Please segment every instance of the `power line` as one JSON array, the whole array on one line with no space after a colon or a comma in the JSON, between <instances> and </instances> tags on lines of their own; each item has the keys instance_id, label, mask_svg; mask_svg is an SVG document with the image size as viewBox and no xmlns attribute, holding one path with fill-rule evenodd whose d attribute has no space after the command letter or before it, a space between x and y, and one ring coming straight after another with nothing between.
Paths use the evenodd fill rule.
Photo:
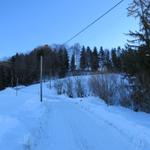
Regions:
<instances>
[{"instance_id":1,"label":"power line","mask_svg":"<svg viewBox=\"0 0 150 150\"><path fill-rule=\"evenodd\" d=\"M68 43L74 39L82 33L89 28L94 24L97 22L109 13L123 2L125 0L122 0L108 10L103 14L92 22L88 25L85 27L80 31L74 35L68 40L64 43L64 45Z\"/></svg>"}]
</instances>

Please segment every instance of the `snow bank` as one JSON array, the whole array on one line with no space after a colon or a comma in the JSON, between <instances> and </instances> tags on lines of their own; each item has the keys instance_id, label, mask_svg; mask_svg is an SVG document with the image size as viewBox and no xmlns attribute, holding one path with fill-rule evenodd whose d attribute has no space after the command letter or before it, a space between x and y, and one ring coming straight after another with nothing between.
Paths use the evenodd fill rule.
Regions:
<instances>
[{"instance_id":1,"label":"snow bank","mask_svg":"<svg viewBox=\"0 0 150 150\"><path fill-rule=\"evenodd\" d=\"M150 115L142 112L133 112L132 110L120 107L112 106L108 106L101 100L95 98L95 97L85 98L82 102L78 102L79 106L86 111L92 114L96 117L103 121L114 128L119 132L125 136L129 139L129 141L133 143L135 147L135 149L149 150L150 148Z\"/></svg>"},{"instance_id":2,"label":"snow bank","mask_svg":"<svg viewBox=\"0 0 150 150\"><path fill-rule=\"evenodd\" d=\"M34 85L26 88L24 87L19 90L17 95L16 97L16 92L13 88L8 88L0 92L0 129L1 127L0 134L0 149L5 150L9 150L26 149L27 146L30 146L28 141L33 141L34 139L31 140L32 134L34 138L36 133L36 136L38 131L39 126L39 122L41 121L42 114L44 114L45 109L45 105L41 105L41 102L39 101L38 90L38 85ZM38 94L33 94L34 92Z\"/></svg>"}]
</instances>

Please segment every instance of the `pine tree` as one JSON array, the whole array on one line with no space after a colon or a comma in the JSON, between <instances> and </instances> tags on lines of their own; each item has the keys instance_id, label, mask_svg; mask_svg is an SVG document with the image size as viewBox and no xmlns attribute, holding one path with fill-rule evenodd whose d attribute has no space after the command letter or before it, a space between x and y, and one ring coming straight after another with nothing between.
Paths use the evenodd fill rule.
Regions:
<instances>
[{"instance_id":1,"label":"pine tree","mask_svg":"<svg viewBox=\"0 0 150 150\"><path fill-rule=\"evenodd\" d=\"M86 65L88 70L91 70L92 66L92 52L90 47L88 46L86 50L86 55L85 59Z\"/></svg>"},{"instance_id":2,"label":"pine tree","mask_svg":"<svg viewBox=\"0 0 150 150\"><path fill-rule=\"evenodd\" d=\"M140 46L143 45L147 46L149 52L150 50L150 1L148 0L133 0L133 2L129 5L128 10L128 16L132 16L136 18L139 18L139 27L140 27L139 31L135 31L135 32L130 31L129 34L131 36L135 38L129 42L134 43L133 47L138 47L139 45L135 45L137 42L137 40L139 44L140 43Z\"/></svg>"},{"instance_id":3,"label":"pine tree","mask_svg":"<svg viewBox=\"0 0 150 150\"><path fill-rule=\"evenodd\" d=\"M101 45L99 53L99 65L101 70L105 69L104 68L104 61L105 59L103 47Z\"/></svg>"},{"instance_id":4,"label":"pine tree","mask_svg":"<svg viewBox=\"0 0 150 150\"><path fill-rule=\"evenodd\" d=\"M150 90L149 92L150 86L150 37L150 1L148 0L133 0L133 1L128 8L128 15L137 18L139 18L139 27L140 27L139 31L134 31L136 32L130 31L128 34L134 38L128 45L130 46L127 48L132 50L128 51L133 53L130 57L128 52L125 58L129 60L127 64L128 64L129 68L125 67L127 72L131 76L130 81L132 81L133 93L132 95L134 108L136 110L140 110L148 112L150 112L150 98L149 100L150 94Z\"/></svg>"},{"instance_id":5,"label":"pine tree","mask_svg":"<svg viewBox=\"0 0 150 150\"><path fill-rule=\"evenodd\" d=\"M58 73L59 77L64 77L68 71L69 67L69 61L68 54L66 48L60 48L59 52L58 53L58 61L59 69Z\"/></svg>"},{"instance_id":6,"label":"pine tree","mask_svg":"<svg viewBox=\"0 0 150 150\"><path fill-rule=\"evenodd\" d=\"M116 49L112 49L111 51L112 63L112 68L113 66L114 70L117 70L118 65L117 64L118 59L117 58Z\"/></svg>"},{"instance_id":7,"label":"pine tree","mask_svg":"<svg viewBox=\"0 0 150 150\"><path fill-rule=\"evenodd\" d=\"M95 46L92 54L92 71L97 71L99 67L99 59L97 49Z\"/></svg>"},{"instance_id":8,"label":"pine tree","mask_svg":"<svg viewBox=\"0 0 150 150\"><path fill-rule=\"evenodd\" d=\"M105 50L104 53L105 57L104 64L106 67L108 71L111 71L112 67L110 56L110 54L109 50Z\"/></svg>"},{"instance_id":9,"label":"pine tree","mask_svg":"<svg viewBox=\"0 0 150 150\"><path fill-rule=\"evenodd\" d=\"M81 51L80 60L80 68L81 70L85 70L87 66L86 63L86 53L84 45Z\"/></svg>"},{"instance_id":10,"label":"pine tree","mask_svg":"<svg viewBox=\"0 0 150 150\"><path fill-rule=\"evenodd\" d=\"M121 49L119 46L117 49L115 48L111 50L111 55L112 63L112 67L114 71L121 71L121 57L120 59L121 55Z\"/></svg>"},{"instance_id":11,"label":"pine tree","mask_svg":"<svg viewBox=\"0 0 150 150\"><path fill-rule=\"evenodd\" d=\"M5 82L4 71L2 65L0 63L0 90L4 89L5 87Z\"/></svg>"},{"instance_id":12,"label":"pine tree","mask_svg":"<svg viewBox=\"0 0 150 150\"><path fill-rule=\"evenodd\" d=\"M75 63L75 56L76 55L72 54L70 67L71 71L74 72L76 68Z\"/></svg>"}]
</instances>

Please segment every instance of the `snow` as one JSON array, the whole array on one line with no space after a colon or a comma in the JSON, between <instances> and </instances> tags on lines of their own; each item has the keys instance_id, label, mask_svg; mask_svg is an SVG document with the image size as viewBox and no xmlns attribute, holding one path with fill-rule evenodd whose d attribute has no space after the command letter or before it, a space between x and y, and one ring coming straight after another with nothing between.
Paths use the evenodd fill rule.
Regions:
<instances>
[{"instance_id":1,"label":"snow","mask_svg":"<svg viewBox=\"0 0 150 150\"><path fill-rule=\"evenodd\" d=\"M21 86L18 91L17 97L15 89L8 88L0 92L0 149L5 150L50 150L48 149L57 150L62 150L60 149L69 150L116 150L150 150L150 115L142 112L133 112L132 110L124 108L117 106L107 106L103 101L96 97L76 98L70 99L64 95L58 96L55 90L48 88L48 82L43 85L44 94L44 98L42 103L40 102L39 91L39 84L37 84L26 87Z\"/></svg>"},{"instance_id":2,"label":"snow","mask_svg":"<svg viewBox=\"0 0 150 150\"><path fill-rule=\"evenodd\" d=\"M102 101L99 105L95 104L91 104L91 102L87 103L87 100L85 105L83 101L83 104L79 106L81 107L92 114L93 114L98 118L101 120L102 120L114 128L119 132L130 140L130 141L135 147L135 149L139 149L137 148L148 150L150 145L150 138L149 140L150 134L150 118L149 114L146 114L141 112L139 113L131 111L131 110L120 107L110 106L109 107L105 105ZM90 98L94 100L95 98Z\"/></svg>"}]
</instances>

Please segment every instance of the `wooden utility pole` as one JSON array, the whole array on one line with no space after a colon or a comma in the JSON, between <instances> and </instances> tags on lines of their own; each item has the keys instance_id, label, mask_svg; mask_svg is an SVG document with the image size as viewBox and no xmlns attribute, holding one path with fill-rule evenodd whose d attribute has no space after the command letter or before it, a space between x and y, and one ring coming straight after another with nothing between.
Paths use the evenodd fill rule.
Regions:
<instances>
[{"instance_id":1,"label":"wooden utility pole","mask_svg":"<svg viewBox=\"0 0 150 150\"><path fill-rule=\"evenodd\" d=\"M43 99L43 89L42 85L43 71L43 56L41 54L40 59L40 100L42 103Z\"/></svg>"},{"instance_id":2,"label":"wooden utility pole","mask_svg":"<svg viewBox=\"0 0 150 150\"><path fill-rule=\"evenodd\" d=\"M17 76L16 81L16 96L18 96L18 91L19 89L18 88L19 80Z\"/></svg>"}]
</instances>

